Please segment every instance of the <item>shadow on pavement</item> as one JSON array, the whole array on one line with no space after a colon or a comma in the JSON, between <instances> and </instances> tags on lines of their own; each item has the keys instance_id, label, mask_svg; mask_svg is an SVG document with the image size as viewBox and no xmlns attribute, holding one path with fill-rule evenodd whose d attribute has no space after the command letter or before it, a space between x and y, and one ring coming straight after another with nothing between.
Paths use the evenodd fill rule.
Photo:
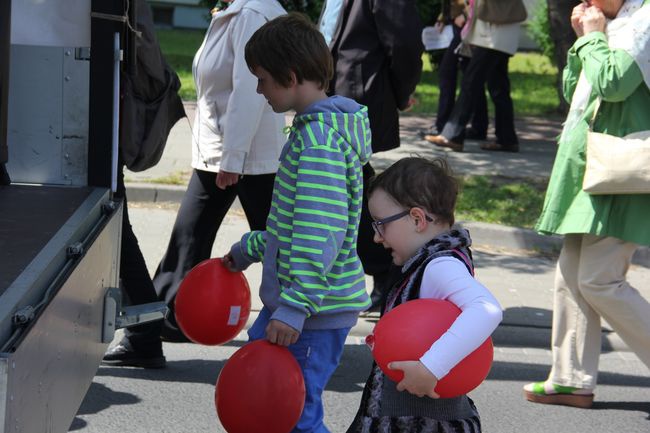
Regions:
<instances>
[{"instance_id":1,"label":"shadow on pavement","mask_svg":"<svg viewBox=\"0 0 650 433\"><path fill-rule=\"evenodd\" d=\"M547 273L555 268L555 260L543 257L532 257L528 255L517 256L513 255L487 252L483 251L474 251L473 254L478 274L481 268L493 267L502 269L505 271L520 274L543 274Z\"/></svg>"},{"instance_id":2,"label":"shadow on pavement","mask_svg":"<svg viewBox=\"0 0 650 433\"><path fill-rule=\"evenodd\" d=\"M156 381L171 382L194 383L215 384L218 376L226 361L225 359L219 360L211 360L196 359L192 360L167 361L167 368L151 370L138 368L122 367L110 367L102 366L97 372L96 376L108 376L122 378L129 378Z\"/></svg>"},{"instance_id":3,"label":"shadow on pavement","mask_svg":"<svg viewBox=\"0 0 650 433\"><path fill-rule=\"evenodd\" d=\"M124 392L114 391L103 384L93 382L90 387L78 411L76 416L71 425L69 430L72 431L80 429L86 426L87 422L79 417L79 415L95 414L115 405L127 405L139 403L141 399L132 394Z\"/></svg>"},{"instance_id":4,"label":"shadow on pavement","mask_svg":"<svg viewBox=\"0 0 650 433\"><path fill-rule=\"evenodd\" d=\"M621 410L639 412L644 412L647 414L646 419L650 421L650 403L645 402L625 401L595 401L591 409L594 410Z\"/></svg>"},{"instance_id":5,"label":"shadow on pavement","mask_svg":"<svg viewBox=\"0 0 650 433\"><path fill-rule=\"evenodd\" d=\"M487 380L500 381L498 380L511 381L527 381L544 380L548 375L550 365L529 363L495 361L493 365ZM598 379L598 385L601 386L607 385L612 386L626 386L638 388L650 388L650 377L637 375L607 372L599 372Z\"/></svg>"}]
</instances>

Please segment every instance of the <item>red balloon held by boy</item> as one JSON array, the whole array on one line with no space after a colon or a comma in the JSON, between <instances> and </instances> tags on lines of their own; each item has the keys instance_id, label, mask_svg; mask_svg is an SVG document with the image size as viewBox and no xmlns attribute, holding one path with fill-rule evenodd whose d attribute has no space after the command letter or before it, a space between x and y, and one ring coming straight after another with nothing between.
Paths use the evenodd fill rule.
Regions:
<instances>
[{"instance_id":1,"label":"red balloon held by boy","mask_svg":"<svg viewBox=\"0 0 650 433\"><path fill-rule=\"evenodd\" d=\"M376 325L373 332L367 339L371 348L373 357L386 376L398 383L403 379L403 372L399 370L392 370L387 367L390 362L399 361L417 360L448 330L462 311L449 301L430 299L417 299L400 305L385 314ZM444 377L438 383L434 391L442 398L449 398L465 394L480 385L489 373L493 358L493 345L490 337L483 344L461 361Z\"/></svg>"},{"instance_id":2,"label":"red balloon held by boy","mask_svg":"<svg viewBox=\"0 0 650 433\"><path fill-rule=\"evenodd\" d=\"M175 302L175 314L178 325L186 336L194 342L206 345L218 345L232 340L244 327L250 314L251 302L250 288L246 279L242 272L230 272L218 257L201 262L190 271L183 280L179 288Z\"/></svg>"},{"instance_id":3,"label":"red balloon held by boy","mask_svg":"<svg viewBox=\"0 0 650 433\"><path fill-rule=\"evenodd\" d=\"M255 432L274 433L289 433L296 425L303 411L306 392L301 368L287 347L272 344L266 340L258 340L245 345L232 355L221 371L217 380L215 392L215 403L218 416L227 433L251 433Z\"/></svg>"}]
</instances>

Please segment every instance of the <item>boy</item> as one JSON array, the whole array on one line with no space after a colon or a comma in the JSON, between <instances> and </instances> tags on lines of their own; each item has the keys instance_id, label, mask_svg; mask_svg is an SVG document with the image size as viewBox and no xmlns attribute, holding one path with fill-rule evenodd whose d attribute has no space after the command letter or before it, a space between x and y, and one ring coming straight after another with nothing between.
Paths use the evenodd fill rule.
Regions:
<instances>
[{"instance_id":1,"label":"boy","mask_svg":"<svg viewBox=\"0 0 650 433\"><path fill-rule=\"evenodd\" d=\"M325 93L332 76L332 58L323 37L307 19L296 13L271 20L260 28L247 43L245 55L248 66L258 80L257 91L265 96L274 111L283 112L293 109L296 114L280 158L280 166L276 175L271 210L265 231L254 231L244 235L224 259L228 268L240 270L257 261L263 261L263 273L260 294L264 307L248 333L251 340L266 338L272 343L288 346L302 368L307 393L304 410L293 432L329 432L323 423L322 392L339 362L347 334L356 321L359 313L369 306L363 270L356 249L362 197L362 167L371 156L370 131L366 108L347 98L336 96L328 98Z\"/></svg>"}]
</instances>

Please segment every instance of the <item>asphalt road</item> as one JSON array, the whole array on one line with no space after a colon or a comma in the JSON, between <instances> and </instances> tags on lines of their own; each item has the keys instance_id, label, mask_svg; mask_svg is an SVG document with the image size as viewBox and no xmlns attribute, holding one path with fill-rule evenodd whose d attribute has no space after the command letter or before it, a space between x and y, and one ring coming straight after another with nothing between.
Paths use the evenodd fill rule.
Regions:
<instances>
[{"instance_id":1,"label":"asphalt road","mask_svg":"<svg viewBox=\"0 0 650 433\"><path fill-rule=\"evenodd\" d=\"M647 368L631 353L624 351L607 352L601 356L601 373L594 408L589 410L531 404L523 400L521 388L526 382L545 378L551 358L547 343L531 336L534 329L521 326L506 326L499 329L494 363L488 379L471 394L481 414L484 433L607 433L611 432L650 433L650 375ZM100 367L83 403L69 431L88 433L103 433L119 431L134 433L180 433L223 432L214 408L214 384L220 370L230 355L243 344L246 335L241 333L237 340L223 346L209 347L187 344L164 344L169 366L163 370L145 370L130 368ZM350 337L342 361L324 394L326 422L333 433L344 432L355 414L371 363L370 353L359 337ZM174 208L135 205L130 211L132 222L151 271L164 252L175 213ZM549 279L553 263L534 262L537 273L522 279L520 265L510 267L487 266L480 272L486 278L518 281L520 286L534 286L539 278ZM224 253L245 229L242 216L232 212L226 219L212 255L217 256ZM259 282L259 269L253 268L247 275L252 288ZM633 277L647 284L645 273L638 273ZM480 259L488 265L490 256L478 254ZM518 295L525 301L528 295L522 290Z\"/></svg>"}]
</instances>

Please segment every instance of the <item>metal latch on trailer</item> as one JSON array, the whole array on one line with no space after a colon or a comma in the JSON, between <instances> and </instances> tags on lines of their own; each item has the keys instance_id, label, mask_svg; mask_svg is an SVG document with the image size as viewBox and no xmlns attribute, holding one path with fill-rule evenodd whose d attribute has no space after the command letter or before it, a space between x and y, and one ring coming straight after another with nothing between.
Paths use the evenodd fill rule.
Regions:
<instances>
[{"instance_id":1,"label":"metal latch on trailer","mask_svg":"<svg viewBox=\"0 0 650 433\"><path fill-rule=\"evenodd\" d=\"M104 297L104 309L102 339L102 343L110 343L113 339L116 330L149 322L165 318L169 311L165 302L156 302L126 307L122 307L122 294L120 288L110 287L107 291Z\"/></svg>"}]
</instances>

